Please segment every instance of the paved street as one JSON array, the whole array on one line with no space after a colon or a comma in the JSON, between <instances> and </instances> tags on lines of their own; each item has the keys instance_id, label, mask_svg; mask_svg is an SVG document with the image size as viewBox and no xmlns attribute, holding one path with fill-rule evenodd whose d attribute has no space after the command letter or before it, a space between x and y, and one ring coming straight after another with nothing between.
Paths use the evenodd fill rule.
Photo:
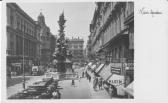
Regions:
<instances>
[{"instance_id":1,"label":"paved street","mask_svg":"<svg viewBox=\"0 0 168 103\"><path fill-rule=\"evenodd\" d=\"M23 90L22 79L22 77L20 76L16 77L14 77L10 80L11 81L6 83L8 83L7 86L8 84L7 91L7 97L11 97L10 96L17 93L18 92ZM26 76L26 87L30 85L35 82L39 81L45 76Z\"/></svg>"},{"instance_id":2,"label":"paved street","mask_svg":"<svg viewBox=\"0 0 168 103\"><path fill-rule=\"evenodd\" d=\"M60 98L65 99L87 99L91 98L90 93L90 89L88 88L89 86L86 80L87 79L83 79L79 82L78 80L75 80L75 86L71 86L71 80L67 80L59 82L60 86L64 89L60 91L62 95L62 97Z\"/></svg>"},{"instance_id":3,"label":"paved street","mask_svg":"<svg viewBox=\"0 0 168 103\"><path fill-rule=\"evenodd\" d=\"M65 99L110 99L110 97L108 93L103 89L103 90L94 91L93 89L92 80L89 84L89 82L86 78L82 78L79 80L75 80L75 86L71 86L71 82L73 81L69 80L60 81L59 84L63 89L64 90L60 90L60 91L62 95L62 97L60 98ZM80 69L75 70L77 73L78 71L79 77L82 75L82 70Z\"/></svg>"},{"instance_id":4,"label":"paved street","mask_svg":"<svg viewBox=\"0 0 168 103\"><path fill-rule=\"evenodd\" d=\"M93 87L91 82L90 84L89 81L85 78L81 78L80 82L79 80L75 80L75 86L71 86L71 80L68 80L59 82L60 86L63 87L63 90L60 91L62 95L62 97L60 98L65 99L110 99L110 97L107 92L103 89L103 90L94 91L92 87Z\"/></svg>"},{"instance_id":5,"label":"paved street","mask_svg":"<svg viewBox=\"0 0 168 103\"><path fill-rule=\"evenodd\" d=\"M107 92L103 89L103 90L94 91L93 89L92 80L89 84L89 82L86 78L82 78L79 80L75 80L75 86L71 86L71 84L72 80L64 80L59 82L59 87L60 85L63 89L60 90L61 94L62 94L61 99L110 99L110 97ZM12 85L10 82L8 82L9 87L7 89L7 95L8 97L18 92L19 91L23 90L22 83L22 77L20 76L16 77L13 77L10 81L12 81ZM45 76L26 76L26 86L28 86L34 83L35 82L42 80L42 78ZM82 75L82 69L78 69L74 71L78 72L80 78ZM14 84L14 81L18 81L16 82Z\"/></svg>"},{"instance_id":6,"label":"paved street","mask_svg":"<svg viewBox=\"0 0 168 103\"><path fill-rule=\"evenodd\" d=\"M8 79L7 82L7 87L14 86L16 84L18 84L22 82L23 80L23 76L14 76L10 78L6 78ZM25 79L26 81L30 80L31 77L30 76L26 76Z\"/></svg>"}]
</instances>

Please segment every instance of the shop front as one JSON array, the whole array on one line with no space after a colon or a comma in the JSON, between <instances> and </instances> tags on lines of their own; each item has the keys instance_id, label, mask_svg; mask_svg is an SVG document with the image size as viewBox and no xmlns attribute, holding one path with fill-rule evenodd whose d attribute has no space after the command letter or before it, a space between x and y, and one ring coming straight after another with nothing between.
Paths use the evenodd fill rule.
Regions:
<instances>
[{"instance_id":1,"label":"shop front","mask_svg":"<svg viewBox=\"0 0 168 103\"><path fill-rule=\"evenodd\" d=\"M101 77L102 77L105 82L111 75L111 69L110 65L105 65L97 74Z\"/></svg>"},{"instance_id":2,"label":"shop front","mask_svg":"<svg viewBox=\"0 0 168 103\"><path fill-rule=\"evenodd\" d=\"M125 92L123 90L125 83L125 79L123 75L114 74L113 73L107 81L111 86L114 91L116 88L116 93L114 94L121 96L125 96Z\"/></svg>"}]
</instances>

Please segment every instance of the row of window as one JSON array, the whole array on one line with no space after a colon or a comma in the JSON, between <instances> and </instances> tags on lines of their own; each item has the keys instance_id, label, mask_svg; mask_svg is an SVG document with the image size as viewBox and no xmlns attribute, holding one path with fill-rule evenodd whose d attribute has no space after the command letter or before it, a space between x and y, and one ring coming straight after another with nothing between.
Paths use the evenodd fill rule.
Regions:
<instances>
[{"instance_id":1,"label":"row of window","mask_svg":"<svg viewBox=\"0 0 168 103\"><path fill-rule=\"evenodd\" d=\"M127 15L131 13L129 12L126 11L130 11L132 12L134 10L133 7L133 3L127 3L126 8L128 8L124 11L120 13L118 11L118 17L116 18L112 21L111 22L105 29L105 31L101 33L101 38L97 38L99 39L94 41L96 43L93 45L99 45L99 46L103 45L107 42L117 34L121 32L125 27L124 25L124 21ZM106 16L107 15L102 16L105 18ZM104 20L100 21L103 22L103 21ZM99 33L98 31L97 35Z\"/></svg>"},{"instance_id":2,"label":"row of window","mask_svg":"<svg viewBox=\"0 0 168 103\"><path fill-rule=\"evenodd\" d=\"M17 20L17 29L21 30L21 31L30 35L35 36L35 27L34 27L29 23L25 20L21 18L19 16L15 17L17 18L16 22Z\"/></svg>"},{"instance_id":3,"label":"row of window","mask_svg":"<svg viewBox=\"0 0 168 103\"><path fill-rule=\"evenodd\" d=\"M13 10L9 7L7 7L7 21L8 25L12 27L13 28L14 28L16 23L16 29L17 29L23 32L24 33L26 33L35 37L35 28L32 24L28 22L23 18L18 15L17 16L14 10Z\"/></svg>"},{"instance_id":4,"label":"row of window","mask_svg":"<svg viewBox=\"0 0 168 103\"><path fill-rule=\"evenodd\" d=\"M75 45L69 45L69 48L73 49L72 48L78 49L76 48L82 49L83 47L83 45L77 45L79 44Z\"/></svg>"},{"instance_id":5,"label":"row of window","mask_svg":"<svg viewBox=\"0 0 168 103\"><path fill-rule=\"evenodd\" d=\"M41 36L41 40L48 41L50 41L50 37Z\"/></svg>"},{"instance_id":6,"label":"row of window","mask_svg":"<svg viewBox=\"0 0 168 103\"><path fill-rule=\"evenodd\" d=\"M36 45L32 42L29 40L25 39L24 41L24 45L23 44L23 38L18 36L16 36L16 55L22 55L23 53L24 52L24 55L31 56L35 56L36 54ZM24 47L24 51L23 50L23 46Z\"/></svg>"},{"instance_id":7,"label":"row of window","mask_svg":"<svg viewBox=\"0 0 168 103\"><path fill-rule=\"evenodd\" d=\"M123 48L120 46L121 47L111 49L107 54L106 56L108 61L111 62L121 62L123 58L125 58L129 60L133 60L134 58L134 54L133 50L128 50L128 48L126 49L127 48Z\"/></svg>"}]
</instances>

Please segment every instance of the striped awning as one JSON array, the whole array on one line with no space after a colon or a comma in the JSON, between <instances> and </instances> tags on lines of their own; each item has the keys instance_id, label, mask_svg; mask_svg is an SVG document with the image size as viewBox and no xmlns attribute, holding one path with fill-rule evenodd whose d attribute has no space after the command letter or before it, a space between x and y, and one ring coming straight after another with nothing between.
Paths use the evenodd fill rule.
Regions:
<instances>
[{"instance_id":1,"label":"striped awning","mask_svg":"<svg viewBox=\"0 0 168 103\"><path fill-rule=\"evenodd\" d=\"M95 64L91 66L91 68L93 71L96 66L96 64Z\"/></svg>"},{"instance_id":2,"label":"striped awning","mask_svg":"<svg viewBox=\"0 0 168 103\"><path fill-rule=\"evenodd\" d=\"M105 80L107 80L111 74L111 65L105 65L99 72L98 74Z\"/></svg>"},{"instance_id":3,"label":"striped awning","mask_svg":"<svg viewBox=\"0 0 168 103\"><path fill-rule=\"evenodd\" d=\"M88 65L90 68L92 66L92 62L89 62Z\"/></svg>"},{"instance_id":4,"label":"striped awning","mask_svg":"<svg viewBox=\"0 0 168 103\"><path fill-rule=\"evenodd\" d=\"M98 66L99 67L95 69L96 74L97 73L103 68L105 64L101 64Z\"/></svg>"}]
</instances>

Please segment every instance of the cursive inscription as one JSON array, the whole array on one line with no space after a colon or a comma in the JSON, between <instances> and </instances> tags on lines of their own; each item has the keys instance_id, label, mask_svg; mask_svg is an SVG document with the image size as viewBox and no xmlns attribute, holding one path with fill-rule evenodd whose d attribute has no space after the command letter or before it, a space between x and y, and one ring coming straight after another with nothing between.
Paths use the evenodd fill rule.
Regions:
<instances>
[{"instance_id":1,"label":"cursive inscription","mask_svg":"<svg viewBox=\"0 0 168 103\"><path fill-rule=\"evenodd\" d=\"M144 7L140 9L139 12L139 13L143 15L148 15L146 14L152 15L153 18L155 15L161 14L163 13L157 10L149 9L147 9Z\"/></svg>"}]
</instances>

